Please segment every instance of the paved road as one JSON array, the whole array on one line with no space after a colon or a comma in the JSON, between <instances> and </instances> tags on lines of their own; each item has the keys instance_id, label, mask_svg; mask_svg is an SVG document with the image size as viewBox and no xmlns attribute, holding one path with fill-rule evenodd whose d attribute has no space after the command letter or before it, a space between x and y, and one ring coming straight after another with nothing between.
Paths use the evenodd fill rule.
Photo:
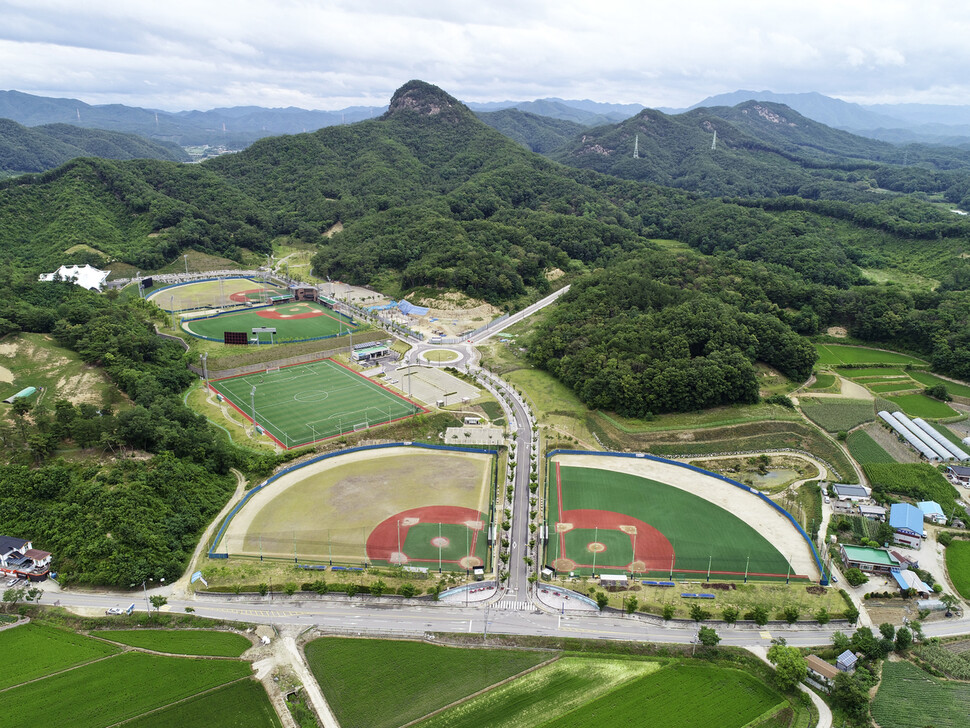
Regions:
<instances>
[{"instance_id":1,"label":"paved road","mask_svg":"<svg viewBox=\"0 0 970 728\"><path fill-rule=\"evenodd\" d=\"M571 285L567 285L548 296L516 313L493 327L490 327L471 338L472 342L477 344L486 340L495 334L500 332L556 301L561 296L565 294L569 289Z\"/></svg>"}]
</instances>

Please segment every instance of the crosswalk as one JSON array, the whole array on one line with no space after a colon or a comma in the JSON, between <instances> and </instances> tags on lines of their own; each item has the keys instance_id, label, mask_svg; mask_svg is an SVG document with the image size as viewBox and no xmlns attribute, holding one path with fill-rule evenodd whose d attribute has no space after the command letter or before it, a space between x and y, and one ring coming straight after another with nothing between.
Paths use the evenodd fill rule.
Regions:
<instances>
[{"instance_id":1,"label":"crosswalk","mask_svg":"<svg viewBox=\"0 0 970 728\"><path fill-rule=\"evenodd\" d=\"M492 607L496 609L508 611L532 611L533 609L531 602L525 601L506 599L502 599Z\"/></svg>"}]
</instances>

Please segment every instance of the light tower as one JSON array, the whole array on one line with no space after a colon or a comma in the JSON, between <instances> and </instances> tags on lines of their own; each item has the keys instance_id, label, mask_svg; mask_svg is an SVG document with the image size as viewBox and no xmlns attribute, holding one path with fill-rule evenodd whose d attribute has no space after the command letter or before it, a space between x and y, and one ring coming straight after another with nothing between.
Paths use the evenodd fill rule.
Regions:
<instances>
[{"instance_id":1,"label":"light tower","mask_svg":"<svg viewBox=\"0 0 970 728\"><path fill-rule=\"evenodd\" d=\"M633 157L634 159L638 159L639 158L638 147L638 135L636 135L635 138L635 145L633 153Z\"/></svg>"}]
</instances>

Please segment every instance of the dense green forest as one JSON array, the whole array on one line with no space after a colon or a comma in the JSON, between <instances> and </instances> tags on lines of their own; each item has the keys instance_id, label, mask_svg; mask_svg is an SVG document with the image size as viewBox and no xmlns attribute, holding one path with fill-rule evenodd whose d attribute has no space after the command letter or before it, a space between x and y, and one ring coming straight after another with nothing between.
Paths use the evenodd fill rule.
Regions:
<instances>
[{"instance_id":1,"label":"dense green forest","mask_svg":"<svg viewBox=\"0 0 970 728\"><path fill-rule=\"evenodd\" d=\"M46 284L9 278L1 283L0 327L5 335L21 330L51 334L61 344L77 351L83 361L101 366L127 397L123 406L83 404L78 406L59 400L32 407L27 399L13 409L14 425L0 425L6 463L0 466L0 533L28 534L38 546L56 553L62 580L124 585L147 577L177 579L201 532L236 487L230 467L266 475L280 461L274 456L256 455L232 446L224 435L183 404L180 393L194 377L186 368L186 354L180 345L156 337L151 319L158 311L138 298L121 300L113 296L100 296L67 283ZM110 458L107 465L62 462L55 458L57 449L65 443L97 450ZM126 459L139 453L152 453L153 458Z\"/></svg>"},{"instance_id":2,"label":"dense green forest","mask_svg":"<svg viewBox=\"0 0 970 728\"><path fill-rule=\"evenodd\" d=\"M119 160L143 158L184 162L189 161L188 155L176 144L154 142L135 135L96 129L87 129L65 124L53 124L35 127L26 127L8 119L0 118L0 172L18 173L46 171L77 157L96 157Z\"/></svg>"}]
</instances>

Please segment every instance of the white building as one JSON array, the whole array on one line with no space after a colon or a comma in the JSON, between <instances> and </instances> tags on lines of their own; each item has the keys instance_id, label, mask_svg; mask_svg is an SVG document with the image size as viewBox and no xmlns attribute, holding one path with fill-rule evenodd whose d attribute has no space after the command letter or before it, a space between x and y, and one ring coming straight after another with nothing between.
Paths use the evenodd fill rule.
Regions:
<instances>
[{"instance_id":1,"label":"white building","mask_svg":"<svg viewBox=\"0 0 970 728\"><path fill-rule=\"evenodd\" d=\"M39 275L39 281L49 282L57 280L64 280L87 289L100 292L110 272L100 270L86 264L82 266L62 266L53 273Z\"/></svg>"}]
</instances>

